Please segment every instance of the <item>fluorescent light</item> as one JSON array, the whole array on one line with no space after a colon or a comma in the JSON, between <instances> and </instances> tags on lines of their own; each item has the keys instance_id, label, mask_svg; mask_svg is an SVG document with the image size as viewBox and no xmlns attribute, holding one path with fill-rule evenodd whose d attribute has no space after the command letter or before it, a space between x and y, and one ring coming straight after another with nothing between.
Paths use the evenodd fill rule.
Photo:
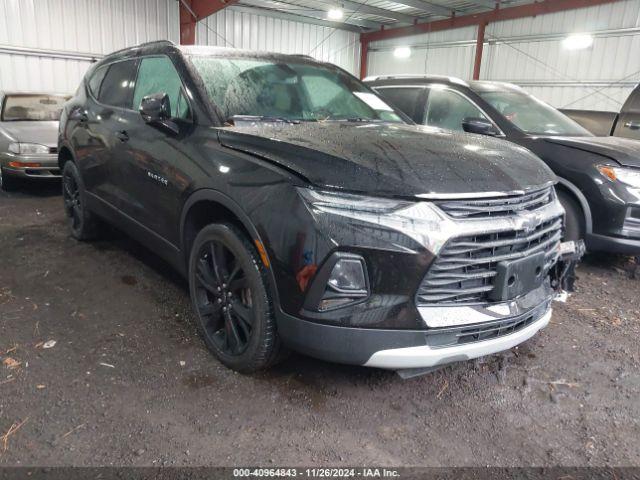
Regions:
<instances>
[{"instance_id":1,"label":"fluorescent light","mask_svg":"<svg viewBox=\"0 0 640 480\"><path fill-rule=\"evenodd\" d=\"M411 49L408 47L397 47L394 51L393 53L396 58L405 59L410 57L411 55Z\"/></svg>"},{"instance_id":2,"label":"fluorescent light","mask_svg":"<svg viewBox=\"0 0 640 480\"><path fill-rule=\"evenodd\" d=\"M564 48L568 50L579 50L586 49L592 46L594 40L592 36L588 34L574 34L565 38L562 43Z\"/></svg>"},{"instance_id":3,"label":"fluorescent light","mask_svg":"<svg viewBox=\"0 0 640 480\"><path fill-rule=\"evenodd\" d=\"M344 14L342 10L338 8L331 8L330 10L329 8L327 15L328 19L333 20L340 20L343 18Z\"/></svg>"}]
</instances>

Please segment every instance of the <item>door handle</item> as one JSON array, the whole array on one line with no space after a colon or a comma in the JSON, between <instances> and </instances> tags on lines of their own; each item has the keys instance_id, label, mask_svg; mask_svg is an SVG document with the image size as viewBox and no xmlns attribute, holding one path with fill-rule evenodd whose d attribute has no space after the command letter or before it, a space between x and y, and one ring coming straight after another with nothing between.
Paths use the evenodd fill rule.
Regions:
<instances>
[{"instance_id":1,"label":"door handle","mask_svg":"<svg viewBox=\"0 0 640 480\"><path fill-rule=\"evenodd\" d=\"M625 127L633 130L637 130L640 129L640 122L635 122L629 121L631 122L626 122L624 125Z\"/></svg>"},{"instance_id":2,"label":"door handle","mask_svg":"<svg viewBox=\"0 0 640 480\"><path fill-rule=\"evenodd\" d=\"M127 132L124 130L120 131L119 130L116 134L116 137L122 142L126 142L129 140L129 136Z\"/></svg>"}]
</instances>

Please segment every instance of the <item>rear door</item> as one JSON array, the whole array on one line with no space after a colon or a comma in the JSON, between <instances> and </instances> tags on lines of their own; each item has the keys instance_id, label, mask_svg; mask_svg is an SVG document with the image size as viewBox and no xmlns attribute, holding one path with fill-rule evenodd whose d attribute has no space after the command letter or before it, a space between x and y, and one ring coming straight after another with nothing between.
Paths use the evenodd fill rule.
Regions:
<instances>
[{"instance_id":1,"label":"rear door","mask_svg":"<svg viewBox=\"0 0 640 480\"><path fill-rule=\"evenodd\" d=\"M189 159L192 147L185 139L193 130L193 118L182 80L170 58L165 55L142 57L138 70L132 101L132 108L123 114L122 123L127 139L122 145L122 186L128 199L125 213L148 229L174 245L178 245L177 230L182 200L191 181L186 175L190 168ZM145 96L158 93L167 93L170 101L172 120L179 129L179 133L175 133L161 126L146 124L139 112L140 103Z\"/></svg>"},{"instance_id":2,"label":"rear door","mask_svg":"<svg viewBox=\"0 0 640 480\"><path fill-rule=\"evenodd\" d=\"M76 151L83 149L88 153L80 155L86 160L82 162L83 175L88 189L105 201L119 209L123 208L124 199L120 181L119 158L122 141L119 133L122 129L122 116L130 104L133 91L133 83L137 66L137 60L123 60L98 68L89 81L89 87L92 98L87 103L87 111L79 113L86 118L81 122L86 130L84 145L75 145Z\"/></svg>"},{"instance_id":3,"label":"rear door","mask_svg":"<svg viewBox=\"0 0 640 480\"><path fill-rule=\"evenodd\" d=\"M613 135L615 136L640 140L640 86L637 86L625 103L619 116Z\"/></svg>"}]
</instances>

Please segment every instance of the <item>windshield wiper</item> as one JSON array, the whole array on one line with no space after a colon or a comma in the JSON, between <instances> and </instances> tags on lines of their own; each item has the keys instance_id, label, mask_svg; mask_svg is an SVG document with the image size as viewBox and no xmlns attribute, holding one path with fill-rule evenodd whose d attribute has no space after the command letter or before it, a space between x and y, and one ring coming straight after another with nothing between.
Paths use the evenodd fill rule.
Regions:
<instances>
[{"instance_id":1,"label":"windshield wiper","mask_svg":"<svg viewBox=\"0 0 640 480\"><path fill-rule=\"evenodd\" d=\"M299 124L300 120L295 119L291 119L284 117L260 115L234 115L227 120L228 123L234 124L239 121L242 122L278 122L292 124Z\"/></svg>"}]
</instances>

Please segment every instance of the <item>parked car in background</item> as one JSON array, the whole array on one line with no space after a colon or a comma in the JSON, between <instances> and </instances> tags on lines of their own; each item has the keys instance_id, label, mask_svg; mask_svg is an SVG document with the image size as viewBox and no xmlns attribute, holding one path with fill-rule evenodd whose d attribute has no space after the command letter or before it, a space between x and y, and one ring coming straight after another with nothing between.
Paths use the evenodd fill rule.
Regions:
<instances>
[{"instance_id":1,"label":"parked car in background","mask_svg":"<svg viewBox=\"0 0 640 480\"><path fill-rule=\"evenodd\" d=\"M0 187L7 190L15 186L17 179L29 179L60 178L60 173L57 160L57 144L58 122L64 102L71 97L61 94L39 93L0 92Z\"/></svg>"},{"instance_id":2,"label":"parked car in background","mask_svg":"<svg viewBox=\"0 0 640 480\"><path fill-rule=\"evenodd\" d=\"M435 367L508 349L529 338L549 323L564 213L552 187L556 179L550 169L526 149L490 138L474 137L414 126L359 80L333 65L320 63L309 57L187 46L158 42L110 54L92 67L62 114L59 141L64 203L72 235L81 241L96 235L99 220L111 222L149 246L188 278L191 296L203 338L214 355L227 366L246 373L270 366L285 347L330 361L401 370Z\"/></svg>"},{"instance_id":3,"label":"parked car in background","mask_svg":"<svg viewBox=\"0 0 640 480\"><path fill-rule=\"evenodd\" d=\"M636 255L640 254L640 143L632 140L609 137L596 137L561 112L534 97L518 86L497 82L478 81L468 82L456 78L440 76L382 76L365 79L366 83L407 114L417 123L454 131L475 133L505 139L527 148L543 160L559 178L557 189L559 198L566 211L566 236L568 240L585 239L587 249Z\"/></svg>"},{"instance_id":4,"label":"parked car in background","mask_svg":"<svg viewBox=\"0 0 640 480\"><path fill-rule=\"evenodd\" d=\"M640 84L629 95L620 112L595 111L589 110L562 109L560 110L595 135L600 136L613 136L640 140Z\"/></svg>"}]
</instances>

